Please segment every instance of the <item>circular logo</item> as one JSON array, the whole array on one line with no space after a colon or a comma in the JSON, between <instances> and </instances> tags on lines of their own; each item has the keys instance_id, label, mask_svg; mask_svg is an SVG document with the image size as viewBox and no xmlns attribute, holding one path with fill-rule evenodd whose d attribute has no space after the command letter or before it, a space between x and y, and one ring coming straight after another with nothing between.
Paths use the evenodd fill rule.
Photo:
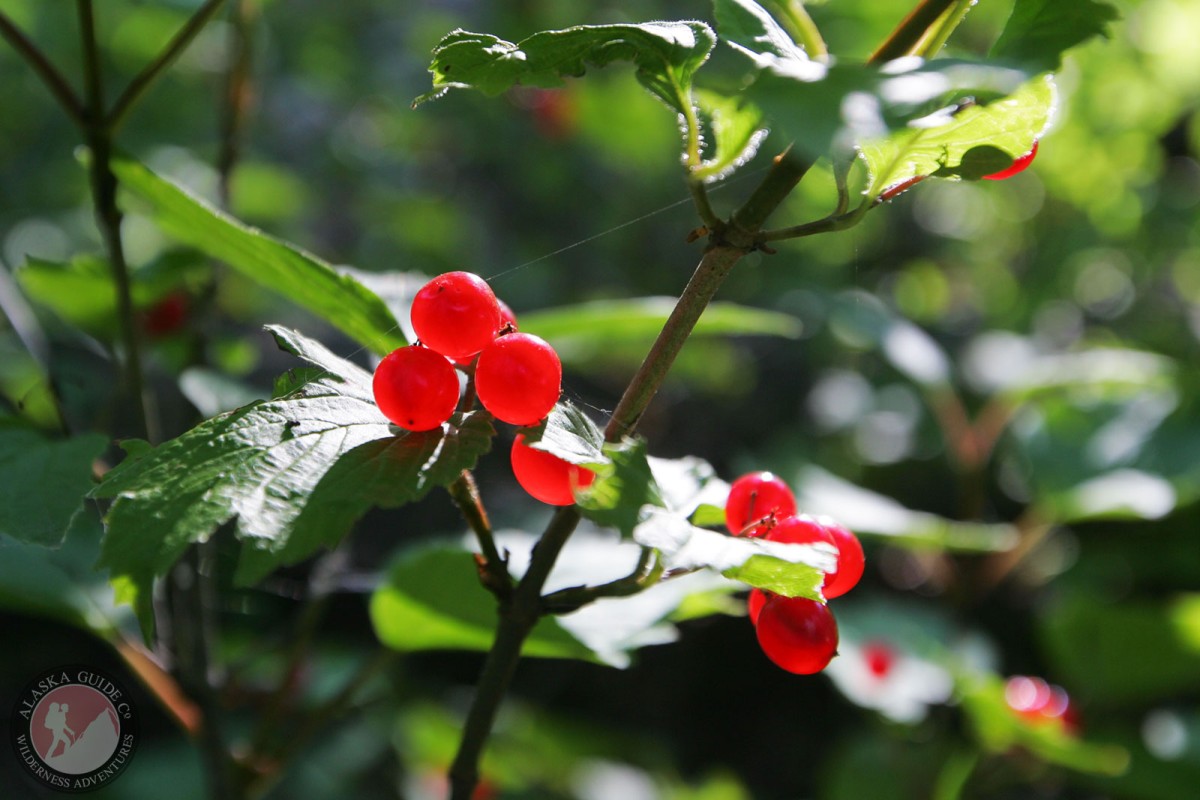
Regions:
<instances>
[{"instance_id":1,"label":"circular logo","mask_svg":"<svg viewBox=\"0 0 1200 800\"><path fill-rule=\"evenodd\" d=\"M33 680L18 697L12 716L13 746L19 760L28 772L43 785L62 792L87 792L111 783L128 767L137 743L137 715L130 696L123 686L109 675L91 667L69 666L47 671Z\"/></svg>"}]
</instances>

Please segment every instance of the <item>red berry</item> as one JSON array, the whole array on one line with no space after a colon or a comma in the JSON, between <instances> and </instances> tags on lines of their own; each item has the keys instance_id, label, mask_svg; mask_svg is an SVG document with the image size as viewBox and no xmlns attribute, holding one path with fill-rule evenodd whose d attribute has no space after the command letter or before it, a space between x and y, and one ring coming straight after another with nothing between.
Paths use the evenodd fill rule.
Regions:
<instances>
[{"instance_id":1,"label":"red berry","mask_svg":"<svg viewBox=\"0 0 1200 800\"><path fill-rule=\"evenodd\" d=\"M759 614L756 630L759 643L767 657L784 670L797 674L814 674L824 669L837 653L838 633L835 619L826 605L802 597L790 598L779 595L769 596Z\"/></svg>"},{"instance_id":2,"label":"red berry","mask_svg":"<svg viewBox=\"0 0 1200 800\"><path fill-rule=\"evenodd\" d=\"M423 346L414 345L396 349L381 361L374 373L373 390L376 403L383 414L397 426L414 431L432 430L447 421L456 408L459 398L459 385L457 373L445 357Z\"/></svg>"},{"instance_id":3,"label":"red berry","mask_svg":"<svg viewBox=\"0 0 1200 800\"><path fill-rule=\"evenodd\" d=\"M548 414L558 400L561 393L562 368L557 354L551 346L539 337L526 333L512 333L497 338L480 353L475 372L475 387L477 396L486 409L498 419L514 425L527 426L536 424Z\"/></svg>"},{"instance_id":4,"label":"red berry","mask_svg":"<svg viewBox=\"0 0 1200 800\"><path fill-rule=\"evenodd\" d=\"M748 615L752 624L757 624L758 619L762 609L768 598L768 593L758 588L753 588L750 593L747 602L747 607Z\"/></svg>"},{"instance_id":5,"label":"red berry","mask_svg":"<svg viewBox=\"0 0 1200 800\"><path fill-rule=\"evenodd\" d=\"M488 284L480 277L471 273L458 271L437 276L420 289L414 298L411 309L411 322L418 338L427 347L449 358L466 359L481 351L495 336L500 326L500 313L497 299Z\"/></svg>"},{"instance_id":6,"label":"red berry","mask_svg":"<svg viewBox=\"0 0 1200 800\"><path fill-rule=\"evenodd\" d=\"M823 591L827 600L844 595L856 586L864 573L865 565L865 558L861 543L853 533L839 524L826 520L822 523L831 535L832 539L838 550L838 565L836 570L828 574Z\"/></svg>"},{"instance_id":7,"label":"red berry","mask_svg":"<svg viewBox=\"0 0 1200 800\"><path fill-rule=\"evenodd\" d=\"M548 452L526 445L524 434L517 434L511 452L511 461L514 475L523 489L536 499L551 505L564 506L575 504L575 490L588 487L595 480L595 473L588 468L570 463Z\"/></svg>"},{"instance_id":8,"label":"red berry","mask_svg":"<svg viewBox=\"0 0 1200 800\"><path fill-rule=\"evenodd\" d=\"M1038 142L1035 140L1030 150L1026 153L1016 158L1010 166L1000 171L987 175L982 177L986 180L1002 180L1013 176L1025 170L1035 158L1038 148Z\"/></svg>"},{"instance_id":9,"label":"red berry","mask_svg":"<svg viewBox=\"0 0 1200 800\"><path fill-rule=\"evenodd\" d=\"M162 337L178 331L182 328L186 322L190 303L186 292L180 290L171 292L164 296L146 310L143 320L143 326L146 333L152 337Z\"/></svg>"},{"instance_id":10,"label":"red berry","mask_svg":"<svg viewBox=\"0 0 1200 800\"><path fill-rule=\"evenodd\" d=\"M770 525L760 524L746 530L750 524L766 519L773 514L776 519L792 516L796 513L796 502L793 493L784 481L769 472L762 471L743 475L732 484L725 508L727 529L736 536L762 537L770 529Z\"/></svg>"},{"instance_id":11,"label":"red berry","mask_svg":"<svg viewBox=\"0 0 1200 800\"><path fill-rule=\"evenodd\" d=\"M896 660L896 651L889 643L879 640L873 640L865 643L862 648L862 655L868 670L871 675L880 680L884 679L892 669Z\"/></svg>"}]
</instances>

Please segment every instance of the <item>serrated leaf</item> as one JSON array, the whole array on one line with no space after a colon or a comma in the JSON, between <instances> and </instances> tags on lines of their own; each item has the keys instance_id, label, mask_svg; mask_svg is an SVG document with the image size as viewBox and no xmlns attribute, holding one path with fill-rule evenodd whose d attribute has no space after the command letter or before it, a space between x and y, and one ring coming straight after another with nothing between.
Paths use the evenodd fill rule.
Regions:
<instances>
[{"instance_id":1,"label":"serrated leaf","mask_svg":"<svg viewBox=\"0 0 1200 800\"><path fill-rule=\"evenodd\" d=\"M611 464L599 471L599 475L590 487L578 497L578 503L585 517L602 526L617 528L625 537L631 536L639 522L641 509L646 505L663 506L663 501L648 461L646 443L641 439L630 439L619 444L609 444L603 449Z\"/></svg>"},{"instance_id":2,"label":"serrated leaf","mask_svg":"<svg viewBox=\"0 0 1200 800\"><path fill-rule=\"evenodd\" d=\"M856 533L887 537L894 543L919 548L932 548L960 552L1004 552L1015 546L1019 539L1015 526L1004 523L987 523L953 520L927 512L908 509L893 499L845 481L819 468L810 466L802 469L791 484L795 487L798 508L812 515L829 515Z\"/></svg>"},{"instance_id":3,"label":"serrated leaf","mask_svg":"<svg viewBox=\"0 0 1200 800\"><path fill-rule=\"evenodd\" d=\"M448 428L371 440L343 453L315 486L303 511L296 520L282 548L244 548L236 577L240 583L253 584L282 564L296 563L323 547L332 547L348 533L355 522L372 507L395 508L420 499L434 488L449 485L489 450L495 433L490 415L481 411L454 417Z\"/></svg>"},{"instance_id":4,"label":"serrated leaf","mask_svg":"<svg viewBox=\"0 0 1200 800\"><path fill-rule=\"evenodd\" d=\"M710 569L732 579L785 596L800 596L823 601L821 590L825 573L836 568L837 558L836 549L824 543L810 544L788 544L726 535L693 526L681 515L660 508L648 507L643 510L643 520L633 532L634 542L659 551L668 570Z\"/></svg>"},{"instance_id":5,"label":"serrated leaf","mask_svg":"<svg viewBox=\"0 0 1200 800\"><path fill-rule=\"evenodd\" d=\"M106 437L98 434L86 434L66 439L50 439L35 431L15 424L0 424L0 533L22 542L47 546L61 545L73 517L80 511L82 499L92 487L93 463L107 445Z\"/></svg>"},{"instance_id":6,"label":"serrated leaf","mask_svg":"<svg viewBox=\"0 0 1200 800\"><path fill-rule=\"evenodd\" d=\"M259 575L271 565L300 558L342 533L352 512L361 508L363 484L347 484L347 473L371 482L366 500L393 505L408 501L472 465L482 446L478 428L463 436L444 429L420 435L397 434L373 403L370 373L293 331L271 328L281 347L323 370L320 375L285 396L259 402L209 420L135 460L128 460L111 471L92 495L113 499L100 563L144 598L155 576L168 570L190 543L205 540L223 525L232 524L236 535L258 551L242 569L242 577ZM383 478L402 474L418 483L384 486ZM379 439L395 447L357 449Z\"/></svg>"},{"instance_id":7,"label":"serrated leaf","mask_svg":"<svg viewBox=\"0 0 1200 800\"><path fill-rule=\"evenodd\" d=\"M125 157L112 159L112 168L123 189L147 206L148 213L161 229L179 242L186 244L227 265L325 320L368 348L381 354L406 344L395 318L382 300L349 276L338 272L327 263L297 247L245 225L173 183L157 175L141 163Z\"/></svg>"},{"instance_id":8,"label":"serrated leaf","mask_svg":"<svg viewBox=\"0 0 1200 800\"><path fill-rule=\"evenodd\" d=\"M755 59L762 67L771 62L806 62L810 59L803 48L795 42L784 28L761 6L751 0L714 0L714 13L721 40L735 49Z\"/></svg>"},{"instance_id":9,"label":"serrated leaf","mask_svg":"<svg viewBox=\"0 0 1200 800\"><path fill-rule=\"evenodd\" d=\"M494 96L517 84L548 87L561 85L565 77L581 77L590 66L603 67L620 60L634 63L638 79L646 88L678 112L685 113L693 73L704 63L715 43L715 35L705 23L693 21L583 26L537 33L514 44L492 35L458 30L446 35L435 48L429 70L433 75L434 90L416 99L414 106L441 96L450 89L472 88Z\"/></svg>"},{"instance_id":10,"label":"serrated leaf","mask_svg":"<svg viewBox=\"0 0 1200 800\"><path fill-rule=\"evenodd\" d=\"M572 464L588 466L606 465L609 460L604 451L604 435L593 421L579 407L563 399L555 405L542 423L536 426L523 429L525 444L535 449L546 451Z\"/></svg>"},{"instance_id":11,"label":"serrated leaf","mask_svg":"<svg viewBox=\"0 0 1200 800\"><path fill-rule=\"evenodd\" d=\"M848 152L860 144L887 139L893 132L912 132L949 122L963 97L970 96L980 103L1015 93L1031 76L1021 70L982 63L944 59L927 62L912 58L881 65L837 63L830 66L808 61L804 70L789 69L789 64L768 64L746 90L746 96L764 111L775 127L792 139L797 152L805 158L816 159L834 152ZM963 138L974 138L971 144L992 144L992 131L967 133ZM958 166L957 156L937 165L951 168ZM1028 147L1012 156L1027 152Z\"/></svg>"},{"instance_id":12,"label":"serrated leaf","mask_svg":"<svg viewBox=\"0 0 1200 800\"><path fill-rule=\"evenodd\" d=\"M859 150L871 176L867 196L876 198L888 189L923 176L978 178L1007 167L1016 158L1029 152L1050 124L1056 105L1056 92L1051 76L1045 75L1028 82L1006 97L986 104L973 104L964 108L952 107L921 120L918 126L905 129L887 137L863 143Z\"/></svg>"},{"instance_id":13,"label":"serrated leaf","mask_svg":"<svg viewBox=\"0 0 1200 800\"><path fill-rule=\"evenodd\" d=\"M1106 27L1120 17L1117 11L1112 5L1094 0L1073 0L1069 3L1058 0L1016 0L1012 13L1004 29L991 51L990 56L998 60L1019 63L1034 71L1054 71L1060 66L1063 52L1095 36L1107 36Z\"/></svg>"},{"instance_id":14,"label":"serrated leaf","mask_svg":"<svg viewBox=\"0 0 1200 800\"><path fill-rule=\"evenodd\" d=\"M455 548L426 548L403 553L388 570L386 579L373 593L370 603L370 616L377 636L385 646L398 650L461 649L485 651L492 647L497 619L494 598L480 585L475 565L469 552ZM570 658L597 661L593 652L562 628L555 619L547 617L539 621L523 646L522 654L529 657Z\"/></svg>"},{"instance_id":15,"label":"serrated leaf","mask_svg":"<svg viewBox=\"0 0 1200 800\"><path fill-rule=\"evenodd\" d=\"M718 181L728 176L739 167L753 159L768 132L763 126L763 115L760 109L749 103L739 96L730 97L707 91L696 91L695 96L701 122L707 133L707 143L711 148L700 165L690 171L694 177L705 182Z\"/></svg>"}]
</instances>

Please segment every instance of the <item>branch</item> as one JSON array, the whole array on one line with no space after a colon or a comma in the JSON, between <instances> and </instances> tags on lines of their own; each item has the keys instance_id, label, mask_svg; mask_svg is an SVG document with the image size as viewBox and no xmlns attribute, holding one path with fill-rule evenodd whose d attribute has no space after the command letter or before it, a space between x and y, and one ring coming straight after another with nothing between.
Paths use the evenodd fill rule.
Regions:
<instances>
[{"instance_id":1,"label":"branch","mask_svg":"<svg viewBox=\"0 0 1200 800\"><path fill-rule=\"evenodd\" d=\"M232 25L234 40L232 51L222 90L219 131L220 146L216 161L222 207L229 208L231 200L231 185L234 168L240 156L242 131L245 125L247 112L252 103L253 89L251 78L253 40L251 23L258 12L255 0L237 0L232 11Z\"/></svg>"},{"instance_id":2,"label":"branch","mask_svg":"<svg viewBox=\"0 0 1200 800\"><path fill-rule=\"evenodd\" d=\"M114 105L107 118L107 125L112 132L117 129L125 117L141 96L178 56L183 52L218 9L224 0L207 0L195 13L153 61L148 64L138 75L134 77Z\"/></svg>"},{"instance_id":3,"label":"branch","mask_svg":"<svg viewBox=\"0 0 1200 800\"><path fill-rule=\"evenodd\" d=\"M881 63L912 54L926 34L950 7L959 0L922 0L885 40L868 59L868 63Z\"/></svg>"},{"instance_id":4,"label":"branch","mask_svg":"<svg viewBox=\"0 0 1200 800\"><path fill-rule=\"evenodd\" d=\"M955 0L954 4L941 15L937 21L928 30L925 35L914 48L914 54L926 58L933 58L944 46L954 31L962 22L971 9L975 6L977 0Z\"/></svg>"},{"instance_id":5,"label":"branch","mask_svg":"<svg viewBox=\"0 0 1200 800\"><path fill-rule=\"evenodd\" d=\"M0 34L33 69L46 85L67 114L76 125L82 128L85 124L84 108L79 98L63 76L29 38L26 37L4 13L0 10Z\"/></svg>"},{"instance_id":6,"label":"branch","mask_svg":"<svg viewBox=\"0 0 1200 800\"><path fill-rule=\"evenodd\" d=\"M121 360L127 392L143 436L152 443L160 439L158 429L148 412L149 405L142 371L140 335L134 313L130 278L121 235L122 214L116 202L117 180L111 170L112 133L104 117L104 99L100 59L96 39L94 14L91 0L76 0L81 32L86 99L84 134L90 151L89 174L97 225L104 241L116 294L120 339L124 352Z\"/></svg>"},{"instance_id":7,"label":"branch","mask_svg":"<svg viewBox=\"0 0 1200 800\"><path fill-rule=\"evenodd\" d=\"M722 227L723 222L712 207L704 182L689 177L688 186L698 215L709 230L717 230Z\"/></svg>"},{"instance_id":8,"label":"branch","mask_svg":"<svg viewBox=\"0 0 1200 800\"><path fill-rule=\"evenodd\" d=\"M706 251L684 291L646 357L619 402L605 431L605 439L610 442L619 441L633 431L645 410L659 389L666 375L703 312L732 268L746 253L748 249L726 245L719 245Z\"/></svg>"},{"instance_id":9,"label":"branch","mask_svg":"<svg viewBox=\"0 0 1200 800\"><path fill-rule=\"evenodd\" d=\"M471 800L478 780L478 765L501 702L516 670L523 644L539 618L542 588L560 552L581 518L577 507L569 506L558 509L533 551L529 567L514 591L510 602L501 606L496 636L488 653L464 727L458 751L450 769L451 800Z\"/></svg>"},{"instance_id":10,"label":"branch","mask_svg":"<svg viewBox=\"0 0 1200 800\"><path fill-rule=\"evenodd\" d=\"M556 614L567 614L602 598L628 597L639 593L657 583L664 573L664 567L657 551L650 548L643 548L638 563L629 575L604 584L593 586L578 586L559 590L543 597L543 613Z\"/></svg>"},{"instance_id":11,"label":"branch","mask_svg":"<svg viewBox=\"0 0 1200 800\"><path fill-rule=\"evenodd\" d=\"M483 584L503 604L509 599L514 585L513 580L507 569L507 558L499 553L496 545L492 529L472 474L465 469L455 481L447 487L449 494L475 534L481 549L480 577Z\"/></svg>"},{"instance_id":12,"label":"branch","mask_svg":"<svg viewBox=\"0 0 1200 800\"><path fill-rule=\"evenodd\" d=\"M766 231L758 235L757 241L760 245L766 242L797 238L846 229L858 224L872 206L871 202L864 202L854 210L847 213L831 215L815 221L785 228Z\"/></svg>"}]
</instances>

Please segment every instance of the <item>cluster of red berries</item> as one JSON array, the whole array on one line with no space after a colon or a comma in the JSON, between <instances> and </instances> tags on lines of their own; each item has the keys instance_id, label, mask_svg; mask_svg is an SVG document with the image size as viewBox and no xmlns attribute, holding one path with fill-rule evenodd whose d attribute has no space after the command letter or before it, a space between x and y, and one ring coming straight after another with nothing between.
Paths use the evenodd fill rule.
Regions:
<instances>
[{"instance_id":1,"label":"cluster of red berries","mask_svg":"<svg viewBox=\"0 0 1200 800\"><path fill-rule=\"evenodd\" d=\"M832 521L797 514L795 496L785 482L770 472L754 472L734 480L725 508L727 529L734 535L792 544L828 543L838 550L838 567L826 575L822 591L827 600L841 596L858 584L865 567L862 545L851 531ZM755 588L750 593L748 605L749 615L756 628L758 641L767 657L783 669L798 674L814 674L824 669L836 654L838 642L837 623L827 605L802 597L789 598Z\"/></svg>"},{"instance_id":2,"label":"cluster of red berries","mask_svg":"<svg viewBox=\"0 0 1200 800\"><path fill-rule=\"evenodd\" d=\"M474 396L494 418L521 427L536 425L548 415L561 395L562 366L556 351L540 337L518 331L515 316L480 276L457 270L434 277L415 294L411 309L411 321L419 343L396 349L382 360L374 372L373 393L380 411L394 424L409 431L430 431L446 423L459 406L462 394L456 367L473 376ZM516 480L534 497L550 504L566 505L574 502L573 489L589 485L594 473L524 444L524 435L518 434L511 455Z\"/></svg>"},{"instance_id":3,"label":"cluster of red berries","mask_svg":"<svg viewBox=\"0 0 1200 800\"><path fill-rule=\"evenodd\" d=\"M1008 678L1005 684L1005 702L1018 715L1029 722L1035 724L1059 725L1065 733L1077 733L1079 724L1078 717L1066 691L1060 686L1049 683L1042 678L1019 675Z\"/></svg>"}]
</instances>

